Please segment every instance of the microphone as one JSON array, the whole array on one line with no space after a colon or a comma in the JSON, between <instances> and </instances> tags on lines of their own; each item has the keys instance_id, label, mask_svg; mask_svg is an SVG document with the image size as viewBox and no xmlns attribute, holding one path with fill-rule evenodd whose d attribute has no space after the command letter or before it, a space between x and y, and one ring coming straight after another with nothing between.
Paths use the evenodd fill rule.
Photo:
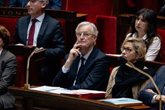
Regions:
<instances>
[{"instance_id":1,"label":"microphone","mask_svg":"<svg viewBox=\"0 0 165 110\"><path fill-rule=\"evenodd\" d=\"M159 89L158 88L158 87L153 79L150 75L136 67L135 67L133 63L129 62L127 62L126 65L127 66L134 69L135 70L142 74L146 76L150 79L154 86L157 92L160 97L159 104L159 110L161 110L162 106L161 94Z\"/></svg>"},{"instance_id":2,"label":"microphone","mask_svg":"<svg viewBox=\"0 0 165 110\"><path fill-rule=\"evenodd\" d=\"M29 71L30 61L33 55L44 51L46 50L43 48L38 48L36 47L29 56L27 61L26 74L26 83L24 85L24 89L26 90L30 89L29 78Z\"/></svg>"}]
</instances>

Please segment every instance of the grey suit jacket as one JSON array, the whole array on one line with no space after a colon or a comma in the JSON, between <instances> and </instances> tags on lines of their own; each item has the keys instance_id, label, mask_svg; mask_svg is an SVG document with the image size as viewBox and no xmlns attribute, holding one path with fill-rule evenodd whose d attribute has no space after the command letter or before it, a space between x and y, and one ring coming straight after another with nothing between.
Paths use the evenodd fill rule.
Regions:
<instances>
[{"instance_id":1,"label":"grey suit jacket","mask_svg":"<svg viewBox=\"0 0 165 110\"><path fill-rule=\"evenodd\" d=\"M0 56L0 102L3 102L1 103L0 104L3 104L4 106L4 108L12 108L14 105L15 99L8 91L8 86L13 85L15 76L16 74L16 58L11 52L4 50L3 50Z\"/></svg>"},{"instance_id":2,"label":"grey suit jacket","mask_svg":"<svg viewBox=\"0 0 165 110\"><path fill-rule=\"evenodd\" d=\"M80 58L78 56L77 60L76 58L72 65L69 72L64 74L62 71L62 70L58 73L54 79L53 84L53 85L71 89L85 89L100 90L104 90L106 89L109 77L109 60L108 62L107 58L104 53L102 53L99 49L95 48L94 48L87 60L85 64L85 66L83 70L80 75L77 76L77 78L75 86L73 86L73 83L77 74L77 71Z\"/></svg>"}]
</instances>

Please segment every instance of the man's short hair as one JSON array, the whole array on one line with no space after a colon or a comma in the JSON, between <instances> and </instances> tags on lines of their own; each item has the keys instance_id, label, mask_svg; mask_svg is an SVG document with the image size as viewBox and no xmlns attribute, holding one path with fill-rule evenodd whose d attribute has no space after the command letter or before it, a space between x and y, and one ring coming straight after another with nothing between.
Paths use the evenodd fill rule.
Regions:
<instances>
[{"instance_id":1,"label":"man's short hair","mask_svg":"<svg viewBox=\"0 0 165 110\"><path fill-rule=\"evenodd\" d=\"M49 0L39 0L42 1L47 5L49 4Z\"/></svg>"},{"instance_id":2,"label":"man's short hair","mask_svg":"<svg viewBox=\"0 0 165 110\"><path fill-rule=\"evenodd\" d=\"M76 31L77 34L79 28L83 26L90 25L92 28L92 32L90 33L97 37L98 36L98 32L97 28L94 23L88 22L89 21L84 21L80 23L79 23L75 31Z\"/></svg>"}]
</instances>

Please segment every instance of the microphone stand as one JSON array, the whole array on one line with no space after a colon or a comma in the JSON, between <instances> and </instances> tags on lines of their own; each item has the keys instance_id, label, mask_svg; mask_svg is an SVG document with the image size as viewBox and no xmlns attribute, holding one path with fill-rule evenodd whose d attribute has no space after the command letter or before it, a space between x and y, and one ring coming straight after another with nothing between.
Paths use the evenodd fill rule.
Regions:
<instances>
[{"instance_id":1,"label":"microphone stand","mask_svg":"<svg viewBox=\"0 0 165 110\"><path fill-rule=\"evenodd\" d=\"M134 64L130 62L127 62L126 65L127 66L134 69L140 73L146 76L150 79L154 86L157 92L160 97L159 102L159 110L161 110L162 106L161 94L160 91L157 86L155 82L151 76L145 72L134 66Z\"/></svg>"},{"instance_id":2,"label":"microphone stand","mask_svg":"<svg viewBox=\"0 0 165 110\"><path fill-rule=\"evenodd\" d=\"M45 51L45 49L41 48L43 49L39 48L35 48L29 56L27 61L26 74L26 83L24 85L24 89L26 90L30 89L29 78L29 69L31 57L35 54L38 53Z\"/></svg>"}]
</instances>

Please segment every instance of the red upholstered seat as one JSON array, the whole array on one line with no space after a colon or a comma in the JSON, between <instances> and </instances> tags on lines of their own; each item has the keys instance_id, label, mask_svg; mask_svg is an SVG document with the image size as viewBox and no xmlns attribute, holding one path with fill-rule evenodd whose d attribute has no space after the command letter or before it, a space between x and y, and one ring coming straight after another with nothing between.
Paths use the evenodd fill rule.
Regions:
<instances>
[{"instance_id":1,"label":"red upholstered seat","mask_svg":"<svg viewBox=\"0 0 165 110\"><path fill-rule=\"evenodd\" d=\"M21 87L25 84L25 80L26 66L26 60L24 56L18 56L16 57L17 63L17 67L16 71L17 69L16 73L15 86L20 87Z\"/></svg>"},{"instance_id":2,"label":"red upholstered seat","mask_svg":"<svg viewBox=\"0 0 165 110\"><path fill-rule=\"evenodd\" d=\"M112 15L113 13L113 8L114 10L113 4L113 0L65 0L66 9L64 10L76 11L80 13L83 13L88 14L87 20L93 22L95 22L96 15Z\"/></svg>"},{"instance_id":3,"label":"red upholstered seat","mask_svg":"<svg viewBox=\"0 0 165 110\"><path fill-rule=\"evenodd\" d=\"M161 42L161 47L160 52L158 58L159 56L158 61L163 62L165 62L165 29L160 29L159 27L158 32L159 36L160 34Z\"/></svg>"},{"instance_id":4,"label":"red upholstered seat","mask_svg":"<svg viewBox=\"0 0 165 110\"><path fill-rule=\"evenodd\" d=\"M6 27L9 31L11 34L11 36L13 36L15 32L15 28L18 17L0 17L0 25L2 25ZM11 38L11 40L12 40L12 39Z\"/></svg>"},{"instance_id":5,"label":"red upholstered seat","mask_svg":"<svg viewBox=\"0 0 165 110\"><path fill-rule=\"evenodd\" d=\"M97 28L98 26L99 35L97 41L97 45L103 52L108 53L115 54L116 52L116 43L117 35L116 37L117 31L117 18L113 16L109 16L99 15L96 18Z\"/></svg>"}]
</instances>

